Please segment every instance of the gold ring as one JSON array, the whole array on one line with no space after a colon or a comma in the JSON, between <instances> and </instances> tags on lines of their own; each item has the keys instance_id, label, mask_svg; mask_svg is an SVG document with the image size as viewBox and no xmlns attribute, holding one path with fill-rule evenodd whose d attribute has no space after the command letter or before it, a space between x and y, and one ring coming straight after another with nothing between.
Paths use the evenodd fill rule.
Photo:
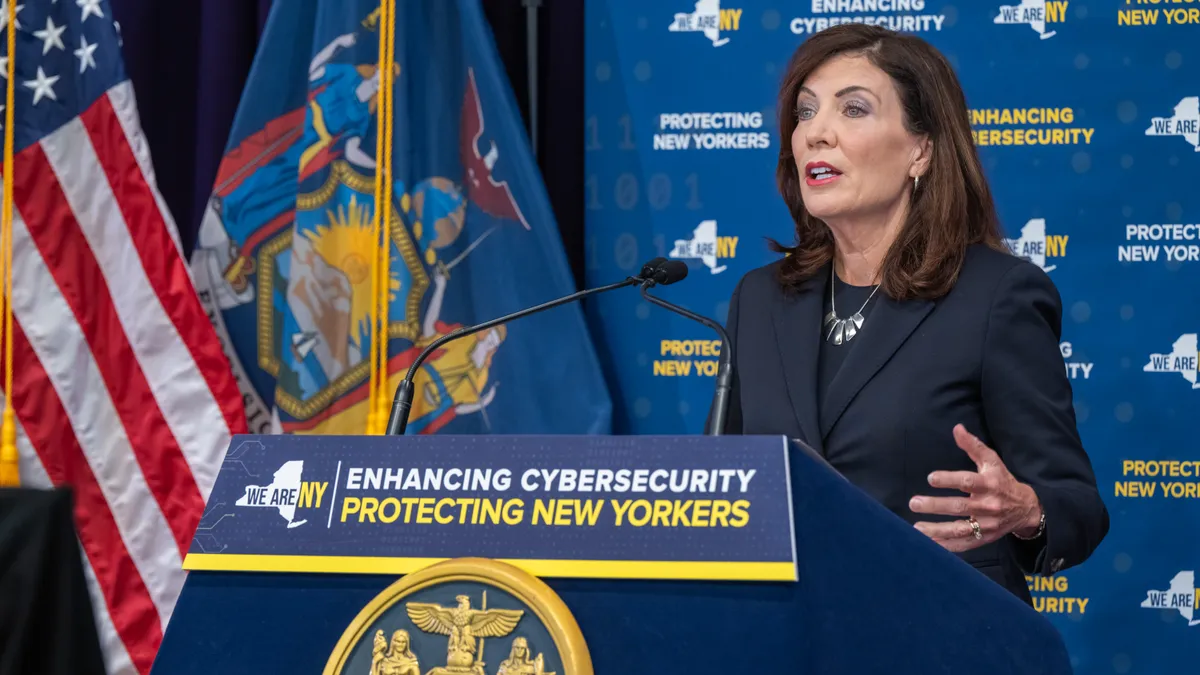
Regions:
<instances>
[{"instance_id":1,"label":"gold ring","mask_svg":"<svg viewBox=\"0 0 1200 675\"><path fill-rule=\"evenodd\" d=\"M981 528L978 522L974 518L972 515L968 519L969 524L971 525L973 537L978 540L982 538Z\"/></svg>"}]
</instances>

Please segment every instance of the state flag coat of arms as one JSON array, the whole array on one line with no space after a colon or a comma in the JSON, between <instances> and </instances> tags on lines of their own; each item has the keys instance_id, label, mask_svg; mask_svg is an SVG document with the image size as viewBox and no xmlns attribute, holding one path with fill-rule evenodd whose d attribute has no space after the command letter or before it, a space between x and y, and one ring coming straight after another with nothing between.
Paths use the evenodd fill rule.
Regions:
<instances>
[{"instance_id":1,"label":"state flag coat of arms","mask_svg":"<svg viewBox=\"0 0 1200 675\"><path fill-rule=\"evenodd\" d=\"M191 262L196 282L240 382L252 431L357 435L367 430L372 407L372 359L386 330L386 382L378 389L389 397L421 349L460 326L480 322L575 291L556 225L485 19L475 0L350 1L304 0L273 5L214 187ZM610 429L611 404L580 308L570 305L442 345L419 369L408 433L607 433ZM390 58L381 58L381 30L390 25ZM370 305L385 294L382 323ZM376 214L381 184L390 193ZM385 126L381 129L380 103L388 103ZM382 155L391 169L380 169Z\"/></svg>"}]
</instances>

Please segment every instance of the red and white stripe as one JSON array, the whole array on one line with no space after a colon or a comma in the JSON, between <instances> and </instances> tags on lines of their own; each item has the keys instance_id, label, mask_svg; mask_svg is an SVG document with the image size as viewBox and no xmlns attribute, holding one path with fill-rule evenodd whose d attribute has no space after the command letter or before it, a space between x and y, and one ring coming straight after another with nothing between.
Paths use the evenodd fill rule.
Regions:
<instances>
[{"instance_id":1,"label":"red and white stripe","mask_svg":"<svg viewBox=\"0 0 1200 675\"><path fill-rule=\"evenodd\" d=\"M247 430L241 398L215 333L199 301L178 243L178 234L154 183L130 85L122 84L99 99L80 116L14 157L13 300L14 383L11 395L21 429L22 482L73 486L76 494L76 521L110 673L148 673L184 579L181 566L231 435Z\"/></svg>"}]
</instances>

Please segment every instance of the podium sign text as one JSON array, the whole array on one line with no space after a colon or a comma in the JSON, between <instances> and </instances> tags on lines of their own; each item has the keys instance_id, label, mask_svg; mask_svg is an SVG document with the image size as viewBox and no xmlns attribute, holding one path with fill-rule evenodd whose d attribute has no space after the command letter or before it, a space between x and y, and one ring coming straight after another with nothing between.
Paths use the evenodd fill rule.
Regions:
<instances>
[{"instance_id":1,"label":"podium sign text","mask_svg":"<svg viewBox=\"0 0 1200 675\"><path fill-rule=\"evenodd\" d=\"M794 581L796 573L787 443L783 437L410 436L239 436L232 441L183 566L191 570L407 574L445 559L470 556L504 560L542 577L709 579Z\"/></svg>"}]
</instances>

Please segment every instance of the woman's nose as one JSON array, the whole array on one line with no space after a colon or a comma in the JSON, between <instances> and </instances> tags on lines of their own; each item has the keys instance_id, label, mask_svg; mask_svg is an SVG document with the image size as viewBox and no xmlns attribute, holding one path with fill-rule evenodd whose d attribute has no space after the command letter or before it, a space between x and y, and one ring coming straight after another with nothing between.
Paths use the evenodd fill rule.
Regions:
<instances>
[{"instance_id":1,"label":"woman's nose","mask_svg":"<svg viewBox=\"0 0 1200 675\"><path fill-rule=\"evenodd\" d=\"M835 137L832 126L829 121L825 113L817 111L812 118L804 122L804 126L806 142L811 148L820 145L829 145L831 146L835 144Z\"/></svg>"}]
</instances>

